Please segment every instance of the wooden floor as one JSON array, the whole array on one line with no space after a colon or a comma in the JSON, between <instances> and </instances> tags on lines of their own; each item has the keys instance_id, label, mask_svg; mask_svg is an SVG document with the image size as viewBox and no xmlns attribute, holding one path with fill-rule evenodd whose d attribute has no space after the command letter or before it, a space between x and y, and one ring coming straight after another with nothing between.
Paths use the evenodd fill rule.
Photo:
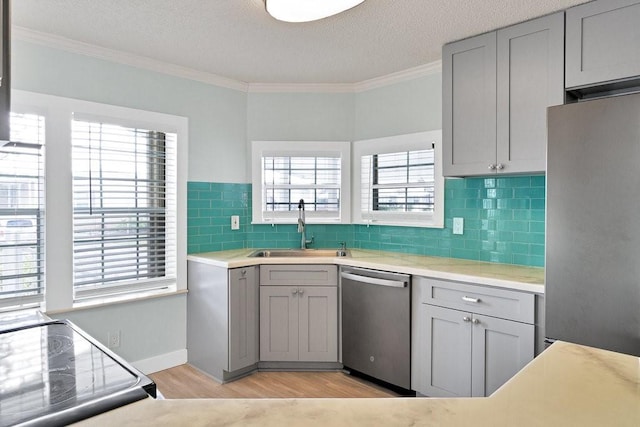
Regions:
<instances>
[{"instance_id":1,"label":"wooden floor","mask_svg":"<svg viewBox=\"0 0 640 427\"><path fill-rule=\"evenodd\" d=\"M165 398L170 399L205 398L367 398L394 397L399 396L393 392L361 379L350 376L340 372L258 372L232 382L221 384L189 365L183 365L150 375Z\"/></svg>"}]
</instances>

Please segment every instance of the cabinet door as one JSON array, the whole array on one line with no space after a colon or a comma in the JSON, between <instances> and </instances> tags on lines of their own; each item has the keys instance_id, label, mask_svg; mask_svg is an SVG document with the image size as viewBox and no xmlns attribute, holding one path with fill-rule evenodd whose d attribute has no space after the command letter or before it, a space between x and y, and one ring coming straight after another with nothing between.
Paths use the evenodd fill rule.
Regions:
<instances>
[{"instance_id":1,"label":"cabinet door","mask_svg":"<svg viewBox=\"0 0 640 427\"><path fill-rule=\"evenodd\" d=\"M298 308L299 302L298 287L286 286L260 286L260 361L297 361L299 344L298 337Z\"/></svg>"},{"instance_id":2,"label":"cabinet door","mask_svg":"<svg viewBox=\"0 0 640 427\"><path fill-rule=\"evenodd\" d=\"M473 321L472 352L472 396L477 397L490 395L532 360L534 355L534 325L521 323L487 316L480 316L474 315Z\"/></svg>"},{"instance_id":3,"label":"cabinet door","mask_svg":"<svg viewBox=\"0 0 640 427\"><path fill-rule=\"evenodd\" d=\"M229 329L228 302L228 272L226 268L214 266L194 261L188 261L187 266L188 285L187 302L187 336L188 362L222 382L225 371L229 370L228 333Z\"/></svg>"},{"instance_id":4,"label":"cabinet door","mask_svg":"<svg viewBox=\"0 0 640 427\"><path fill-rule=\"evenodd\" d=\"M304 361L316 361L337 362L338 358L337 299L337 287L299 287L299 360Z\"/></svg>"},{"instance_id":5,"label":"cabinet door","mask_svg":"<svg viewBox=\"0 0 640 427\"><path fill-rule=\"evenodd\" d=\"M234 371L257 363L259 356L259 320L258 316L259 304L259 295L257 267L244 267L230 270L229 275L229 371Z\"/></svg>"},{"instance_id":6,"label":"cabinet door","mask_svg":"<svg viewBox=\"0 0 640 427\"><path fill-rule=\"evenodd\" d=\"M471 314L455 310L423 304L422 321L427 326L423 328L426 333L426 352L422 357L424 379L418 383L422 386L417 391L425 395L433 397L462 397L471 395L471 318Z\"/></svg>"},{"instance_id":7,"label":"cabinet door","mask_svg":"<svg viewBox=\"0 0 640 427\"><path fill-rule=\"evenodd\" d=\"M503 29L497 32L497 168L499 172L509 173L528 172L544 172L546 168L546 157L547 135L546 112L548 106L564 104L564 11Z\"/></svg>"},{"instance_id":8,"label":"cabinet door","mask_svg":"<svg viewBox=\"0 0 640 427\"><path fill-rule=\"evenodd\" d=\"M488 167L496 163L496 33L494 32L445 45L443 51L443 175L448 176L485 175L494 171Z\"/></svg>"},{"instance_id":9,"label":"cabinet door","mask_svg":"<svg viewBox=\"0 0 640 427\"><path fill-rule=\"evenodd\" d=\"M640 0L602 0L587 3L568 9L566 15L566 50L566 87L571 88L638 76L640 75L640 18Z\"/></svg>"}]
</instances>

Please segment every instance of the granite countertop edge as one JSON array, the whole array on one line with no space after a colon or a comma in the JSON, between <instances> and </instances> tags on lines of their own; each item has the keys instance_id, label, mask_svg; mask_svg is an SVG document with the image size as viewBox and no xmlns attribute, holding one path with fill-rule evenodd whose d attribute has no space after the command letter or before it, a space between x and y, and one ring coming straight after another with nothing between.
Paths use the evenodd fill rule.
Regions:
<instances>
[{"instance_id":1,"label":"granite countertop edge","mask_svg":"<svg viewBox=\"0 0 640 427\"><path fill-rule=\"evenodd\" d=\"M224 268L236 268L256 265L277 264L332 264L382 270L421 276L437 279L457 281L528 292L544 295L544 268L485 262L453 258L436 257L381 251L350 249L351 257L289 257L265 258L248 256L257 249L236 249L232 250L191 254L187 256L187 260Z\"/></svg>"}]
</instances>

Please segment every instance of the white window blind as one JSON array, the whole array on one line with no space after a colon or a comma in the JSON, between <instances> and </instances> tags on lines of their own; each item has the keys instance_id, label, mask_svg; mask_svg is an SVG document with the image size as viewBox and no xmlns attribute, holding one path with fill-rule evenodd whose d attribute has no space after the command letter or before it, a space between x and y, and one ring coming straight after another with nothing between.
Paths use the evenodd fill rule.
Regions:
<instances>
[{"instance_id":1,"label":"white window blind","mask_svg":"<svg viewBox=\"0 0 640 427\"><path fill-rule=\"evenodd\" d=\"M276 214L280 211L297 211L299 202L302 198L305 202L305 210L310 211L323 212L329 215L339 216L341 168L339 157L303 157L267 156L262 159L264 202L263 210L267 216Z\"/></svg>"},{"instance_id":2,"label":"white window blind","mask_svg":"<svg viewBox=\"0 0 640 427\"><path fill-rule=\"evenodd\" d=\"M428 131L416 133L354 142L354 173L357 177L354 184L354 222L367 223L437 227L444 227L444 181L441 171L441 155L440 151L441 131Z\"/></svg>"},{"instance_id":3,"label":"white window blind","mask_svg":"<svg viewBox=\"0 0 640 427\"><path fill-rule=\"evenodd\" d=\"M298 213L299 200L304 200L307 223L337 223L349 221L350 167L350 142L253 141L252 146L253 202L253 223L295 223Z\"/></svg>"},{"instance_id":4,"label":"white window blind","mask_svg":"<svg viewBox=\"0 0 640 427\"><path fill-rule=\"evenodd\" d=\"M362 203L367 212L381 211L392 212L434 212L434 149L366 155L361 158Z\"/></svg>"},{"instance_id":5,"label":"white window blind","mask_svg":"<svg viewBox=\"0 0 640 427\"><path fill-rule=\"evenodd\" d=\"M73 197L74 299L79 299L134 291L166 288L175 283L177 258L176 239L176 179L176 135L145 129L128 127L82 119L76 115L72 123Z\"/></svg>"},{"instance_id":6,"label":"white window blind","mask_svg":"<svg viewBox=\"0 0 640 427\"><path fill-rule=\"evenodd\" d=\"M22 114L10 113L11 141L0 148L0 308L16 307L34 305L43 300L44 288L44 151L45 128L44 117L32 114Z\"/></svg>"}]
</instances>

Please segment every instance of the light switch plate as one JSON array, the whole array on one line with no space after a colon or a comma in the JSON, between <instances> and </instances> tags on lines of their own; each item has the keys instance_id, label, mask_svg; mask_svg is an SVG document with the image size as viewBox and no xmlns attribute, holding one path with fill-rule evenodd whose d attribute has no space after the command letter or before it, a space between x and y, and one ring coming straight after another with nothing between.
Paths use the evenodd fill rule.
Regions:
<instances>
[{"instance_id":1,"label":"light switch plate","mask_svg":"<svg viewBox=\"0 0 640 427\"><path fill-rule=\"evenodd\" d=\"M234 230L238 230L239 228L240 223L239 222L239 216L237 215L232 215L231 218L231 229Z\"/></svg>"},{"instance_id":2,"label":"light switch plate","mask_svg":"<svg viewBox=\"0 0 640 427\"><path fill-rule=\"evenodd\" d=\"M464 219L462 218L453 218L453 234L462 235L464 231Z\"/></svg>"}]
</instances>

